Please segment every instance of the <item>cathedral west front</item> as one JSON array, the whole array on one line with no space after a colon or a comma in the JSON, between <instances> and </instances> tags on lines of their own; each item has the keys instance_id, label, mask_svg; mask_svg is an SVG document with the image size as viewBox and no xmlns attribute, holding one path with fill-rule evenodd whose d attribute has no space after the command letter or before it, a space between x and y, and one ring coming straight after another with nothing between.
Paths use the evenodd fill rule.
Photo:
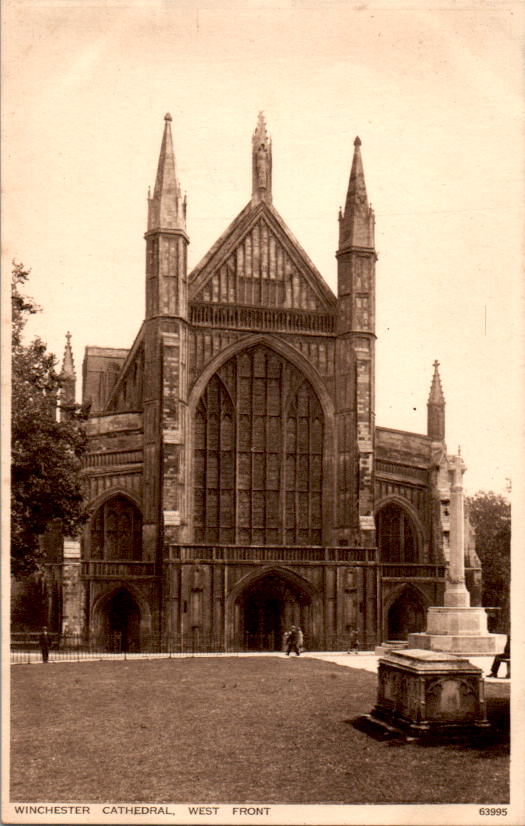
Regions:
<instances>
[{"instance_id":1,"label":"cathedral west front","mask_svg":"<svg viewBox=\"0 0 525 826\"><path fill-rule=\"evenodd\" d=\"M359 137L355 140L344 209L340 212L336 295L287 227L272 201L272 146L261 114L252 138L252 182L250 200L200 262L188 272L186 206L177 176L170 115L166 115L154 192L148 199L144 320L128 350L105 345L85 348L82 399L92 405L88 425L89 446L83 473L91 516L81 539L77 617L70 598L63 600L61 624L69 623L92 640L130 650L146 649L248 651L281 649L283 631L293 623L301 625L308 649L347 649L350 631L357 628L363 648L388 639L400 640L425 627L426 607L442 603L448 552L449 463L445 442L445 402L436 361L430 387L427 433L417 434L375 425L375 270L374 215L368 201ZM466 562L470 585L480 588L474 551Z\"/></svg>"}]
</instances>

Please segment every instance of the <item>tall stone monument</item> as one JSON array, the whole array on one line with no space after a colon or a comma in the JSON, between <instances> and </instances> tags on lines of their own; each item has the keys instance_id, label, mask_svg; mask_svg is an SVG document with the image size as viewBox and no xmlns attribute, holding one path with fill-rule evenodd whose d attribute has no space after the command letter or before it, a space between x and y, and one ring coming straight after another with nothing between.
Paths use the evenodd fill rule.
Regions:
<instances>
[{"instance_id":1,"label":"tall stone monument","mask_svg":"<svg viewBox=\"0 0 525 826\"><path fill-rule=\"evenodd\" d=\"M429 607L427 613L427 627L425 632L408 634L408 648L471 656L492 656L503 651L506 639L505 635L493 634L488 633L486 610L482 607L470 607L470 596L465 583L464 549L465 541L464 499L463 477L466 467L459 450L458 455L452 458L452 468L453 476L450 501L450 543L449 564L447 572L443 607Z\"/></svg>"}]
</instances>

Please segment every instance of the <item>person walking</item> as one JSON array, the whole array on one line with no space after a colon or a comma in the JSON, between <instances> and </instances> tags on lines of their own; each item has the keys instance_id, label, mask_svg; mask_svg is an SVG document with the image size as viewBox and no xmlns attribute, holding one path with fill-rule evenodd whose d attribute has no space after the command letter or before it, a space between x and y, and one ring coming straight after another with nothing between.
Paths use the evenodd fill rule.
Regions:
<instances>
[{"instance_id":1,"label":"person walking","mask_svg":"<svg viewBox=\"0 0 525 826\"><path fill-rule=\"evenodd\" d=\"M286 641L286 653L288 657L293 649L298 657L300 655L300 649L303 643L303 636L302 632L300 628L294 625L292 625Z\"/></svg>"},{"instance_id":2,"label":"person walking","mask_svg":"<svg viewBox=\"0 0 525 826\"><path fill-rule=\"evenodd\" d=\"M351 629L350 635L349 648L347 653L353 653L357 655L359 651L359 635L357 629Z\"/></svg>"},{"instance_id":3,"label":"person walking","mask_svg":"<svg viewBox=\"0 0 525 826\"><path fill-rule=\"evenodd\" d=\"M44 626L40 635L39 640L39 644L41 652L43 662L46 663L48 662L50 644L50 640L47 629L47 626Z\"/></svg>"}]
</instances>

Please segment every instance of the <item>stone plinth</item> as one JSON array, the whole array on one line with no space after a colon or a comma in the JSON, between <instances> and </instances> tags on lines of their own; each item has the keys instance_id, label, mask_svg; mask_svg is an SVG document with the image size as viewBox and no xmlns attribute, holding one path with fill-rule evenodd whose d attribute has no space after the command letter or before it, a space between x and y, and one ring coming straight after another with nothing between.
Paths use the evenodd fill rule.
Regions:
<instances>
[{"instance_id":1,"label":"stone plinth","mask_svg":"<svg viewBox=\"0 0 525 826\"><path fill-rule=\"evenodd\" d=\"M407 649L402 651L392 652L379 660L377 703L371 716L397 727L415 736L438 734L443 735L466 734L488 728L486 714L482 670L465 659L438 652Z\"/></svg>"},{"instance_id":2,"label":"stone plinth","mask_svg":"<svg viewBox=\"0 0 525 826\"><path fill-rule=\"evenodd\" d=\"M426 632L409 634L408 643L410 648L472 656L494 656L503 651L506 639L505 635L489 634L487 627L487 615L485 609L480 607L430 607L427 612L427 627Z\"/></svg>"}]
</instances>

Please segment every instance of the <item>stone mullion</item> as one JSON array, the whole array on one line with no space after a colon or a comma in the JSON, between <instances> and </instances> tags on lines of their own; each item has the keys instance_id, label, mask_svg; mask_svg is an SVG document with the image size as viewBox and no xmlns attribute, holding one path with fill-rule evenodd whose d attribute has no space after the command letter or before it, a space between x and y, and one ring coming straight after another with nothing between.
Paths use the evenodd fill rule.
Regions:
<instances>
[{"instance_id":1,"label":"stone mullion","mask_svg":"<svg viewBox=\"0 0 525 826\"><path fill-rule=\"evenodd\" d=\"M255 426L254 405L255 407L254 390L255 385L254 366L254 354L252 351L251 356L251 371L250 394L250 443L251 447L250 452L250 483L249 487L250 507L250 544L253 544L254 526L254 455L253 448L254 444ZM253 263L252 264L252 289L254 289L253 268ZM252 246L252 262L253 262L253 245Z\"/></svg>"},{"instance_id":2,"label":"stone mullion","mask_svg":"<svg viewBox=\"0 0 525 826\"><path fill-rule=\"evenodd\" d=\"M312 486L312 452L313 448L312 441L312 399L310 391L308 397L308 443L307 466L308 470L307 475L307 490L308 512L308 535L309 539L308 544L312 544L313 521L312 510L312 497L313 493Z\"/></svg>"},{"instance_id":3,"label":"stone mullion","mask_svg":"<svg viewBox=\"0 0 525 826\"><path fill-rule=\"evenodd\" d=\"M205 469L204 476L204 531L205 541L209 542L209 535L210 525L209 521L210 513L210 505L208 492L209 466L209 433L210 423L209 386L206 389L206 394L205 407L206 413L204 433L204 451L205 461L204 465Z\"/></svg>"},{"instance_id":4,"label":"stone mullion","mask_svg":"<svg viewBox=\"0 0 525 826\"><path fill-rule=\"evenodd\" d=\"M280 367L280 382L281 390L280 407L281 429L281 443L280 447L281 453L281 472L279 498L280 498L280 527L281 541L283 545L287 544L287 537L286 533L287 529L286 514L287 488L287 423L286 400L287 395L286 378L286 372L282 361Z\"/></svg>"},{"instance_id":5,"label":"stone mullion","mask_svg":"<svg viewBox=\"0 0 525 826\"><path fill-rule=\"evenodd\" d=\"M262 513L262 528L264 540L262 544L267 544L268 535L267 514L266 479L266 474L267 458L266 454L267 444L267 435L266 431L268 418L266 413L268 400L267 375L267 359L265 355L265 371L263 389L264 387L264 401L262 406L263 420L261 429L262 437L262 450L260 454L261 470L261 485Z\"/></svg>"},{"instance_id":6,"label":"stone mullion","mask_svg":"<svg viewBox=\"0 0 525 826\"><path fill-rule=\"evenodd\" d=\"M239 525L240 519L239 498L239 466L240 444L239 440L240 426L240 407L239 403L240 395L240 375L238 357L235 361L235 390L236 394L235 401L235 407L233 412L234 420L233 447L234 445L234 466L233 470L234 486L234 500L233 504L234 520L234 542L239 545L240 537L239 538L240 530Z\"/></svg>"},{"instance_id":7,"label":"stone mullion","mask_svg":"<svg viewBox=\"0 0 525 826\"><path fill-rule=\"evenodd\" d=\"M218 421L217 444L217 530L218 542L221 543L222 539L222 486L223 475L222 468L222 445L223 423L223 414L224 392L222 386L219 384L219 398ZM222 290L222 280L220 283L220 290Z\"/></svg>"},{"instance_id":8,"label":"stone mullion","mask_svg":"<svg viewBox=\"0 0 525 826\"><path fill-rule=\"evenodd\" d=\"M298 482L299 460L299 438L298 440L299 422L298 407L296 403L295 408L295 433L294 437L295 441L294 446L295 466L294 489L294 544L298 545L298 531L299 497ZM295 399L297 399L297 395L296 393Z\"/></svg>"},{"instance_id":9,"label":"stone mullion","mask_svg":"<svg viewBox=\"0 0 525 826\"><path fill-rule=\"evenodd\" d=\"M221 386L221 398L220 409L219 430L218 453L218 481L219 485L218 494L219 499L218 501L219 507L218 511L219 527L219 541L222 542L223 534L223 530L229 528L228 524L223 524L222 520L223 508L223 493L224 471L223 461L226 456L226 452L223 448L223 435L225 424L225 418L226 408L225 404L227 400L226 393Z\"/></svg>"}]
</instances>

